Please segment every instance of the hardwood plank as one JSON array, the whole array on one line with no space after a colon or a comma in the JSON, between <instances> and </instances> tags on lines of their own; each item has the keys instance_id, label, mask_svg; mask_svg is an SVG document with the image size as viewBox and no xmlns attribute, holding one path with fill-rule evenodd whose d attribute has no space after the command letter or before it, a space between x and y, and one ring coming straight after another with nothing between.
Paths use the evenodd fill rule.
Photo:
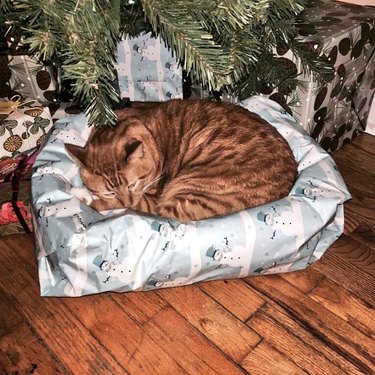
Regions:
<instances>
[{"instance_id":1,"label":"hardwood plank","mask_svg":"<svg viewBox=\"0 0 375 375\"><path fill-rule=\"evenodd\" d=\"M375 137L362 135L333 155L353 197L345 206L345 236L335 243L316 264L304 271L248 280L235 280L204 283L191 287L170 289L157 292L117 294L109 294L76 299L48 298L39 297L38 279L33 248L33 237L25 235L7 236L0 239L0 261L2 268L0 275L0 369L9 373L55 373L90 374L158 373L158 366L167 373L217 373L230 374L242 371L235 362L250 374L291 374L296 373L367 374L374 373L374 323L372 307L375 303L374 258L375 196ZM253 329L243 323L250 317L248 323L253 325ZM69 354L74 344L74 353Z\"/></svg>"},{"instance_id":2,"label":"hardwood plank","mask_svg":"<svg viewBox=\"0 0 375 375\"><path fill-rule=\"evenodd\" d=\"M360 152L360 153L364 152L369 153L374 156L375 156L375 136L366 133L362 133L359 137L355 138L355 139L350 145L352 144L357 149L357 153Z\"/></svg>"},{"instance_id":3,"label":"hardwood plank","mask_svg":"<svg viewBox=\"0 0 375 375\"><path fill-rule=\"evenodd\" d=\"M290 358L296 365L300 364L301 368L305 369L309 368L313 370L312 373L316 373L314 367L314 363L318 363L320 367L324 366L324 372L330 369L335 373L363 374L358 367L347 360L324 340L316 335L312 331L308 329L295 318L294 315L278 305L270 299L269 303L263 306L261 310L252 318L249 320L248 324L258 325L258 330L261 330L268 334L268 342L275 346L286 358ZM305 365L305 355L312 360L317 359L311 364ZM284 344L284 348L279 345L279 341L283 342L288 341L297 345L291 345ZM264 318L259 319L258 314Z\"/></svg>"},{"instance_id":4,"label":"hardwood plank","mask_svg":"<svg viewBox=\"0 0 375 375\"><path fill-rule=\"evenodd\" d=\"M341 160L335 155L332 157L335 159L338 169L340 172L350 191L351 187L363 187L359 191L371 191L371 181L373 181L375 177L374 162L369 155L364 155L361 153L357 155L348 149L348 151L345 156L345 159ZM363 175L366 174L366 177L370 184L363 184ZM371 199L371 196L367 197Z\"/></svg>"},{"instance_id":5,"label":"hardwood plank","mask_svg":"<svg viewBox=\"0 0 375 375\"><path fill-rule=\"evenodd\" d=\"M190 374L200 374L204 375L217 374L229 374L233 375L240 374L244 372L230 360L197 330L191 325L173 309L168 307L148 321L144 327L145 332L155 339L163 350L176 360L180 366Z\"/></svg>"},{"instance_id":6,"label":"hardwood plank","mask_svg":"<svg viewBox=\"0 0 375 375\"><path fill-rule=\"evenodd\" d=\"M11 332L13 328L23 322L23 317L15 310L13 306L13 302L11 298L5 290L0 287L0 338L6 335Z\"/></svg>"},{"instance_id":7,"label":"hardwood plank","mask_svg":"<svg viewBox=\"0 0 375 375\"><path fill-rule=\"evenodd\" d=\"M345 222L344 223L344 229L343 233L349 236L361 223L361 219L357 217L355 213L350 212L348 209L347 204L345 204L344 209Z\"/></svg>"},{"instance_id":8,"label":"hardwood plank","mask_svg":"<svg viewBox=\"0 0 375 375\"><path fill-rule=\"evenodd\" d=\"M293 333L288 331L282 324L283 321L274 319L273 310L270 306L264 306L248 321L248 325L261 335L268 343L277 348L280 353L300 368L308 373L327 375L335 374L339 374L343 371L336 365L325 355L313 346L303 341ZM315 340L319 347L323 346L324 342ZM277 315L280 319L281 314Z\"/></svg>"},{"instance_id":9,"label":"hardwood plank","mask_svg":"<svg viewBox=\"0 0 375 375\"><path fill-rule=\"evenodd\" d=\"M350 237L372 249L375 253L375 227L370 227L369 225L365 224L360 224L350 235Z\"/></svg>"},{"instance_id":10,"label":"hardwood plank","mask_svg":"<svg viewBox=\"0 0 375 375\"><path fill-rule=\"evenodd\" d=\"M43 299L43 301L55 301L61 303L66 311L66 315L84 325L85 333L81 333L82 336L91 338L100 344L102 352L103 351L112 358L115 352L116 361L121 363L121 368L116 368L120 373L124 373L128 371L132 373L142 373L142 368L150 366L153 373L172 373L181 370L174 361L158 349L158 345L147 337L145 339L142 331L130 320L116 303L111 299L109 295L102 295L98 296L66 299L51 298ZM118 325L113 323L118 321L122 323ZM56 327L59 331L63 332L62 328ZM158 366L159 372L152 366ZM129 342L129 335L134 339ZM14 239L10 239L8 242L13 243ZM141 348L136 347L142 342ZM107 312L101 316L100 312ZM90 329L95 331L90 334ZM101 308L98 312L98 304ZM124 348L130 349L125 352ZM92 326L88 325L91 321Z\"/></svg>"},{"instance_id":11,"label":"hardwood plank","mask_svg":"<svg viewBox=\"0 0 375 375\"><path fill-rule=\"evenodd\" d=\"M104 294L99 296L92 296L81 298L66 299L65 302L69 308L71 313L75 315L83 324L93 337L95 337L118 362L121 363L125 370L131 374L184 374L185 372L169 355L160 348L160 344L149 336L125 314L121 307L112 300L109 295Z\"/></svg>"},{"instance_id":12,"label":"hardwood plank","mask_svg":"<svg viewBox=\"0 0 375 375\"><path fill-rule=\"evenodd\" d=\"M340 285L360 298L370 305L375 306L375 279L367 273L363 272L354 265L337 255L332 249L336 245L334 244L322 257L318 262L314 263L311 267L317 271L320 272L326 277Z\"/></svg>"},{"instance_id":13,"label":"hardwood plank","mask_svg":"<svg viewBox=\"0 0 375 375\"><path fill-rule=\"evenodd\" d=\"M158 293L191 324L236 362L241 360L245 356L260 342L261 338L256 333L243 323L238 320L223 307L199 289L197 285L159 290Z\"/></svg>"},{"instance_id":14,"label":"hardwood plank","mask_svg":"<svg viewBox=\"0 0 375 375\"><path fill-rule=\"evenodd\" d=\"M351 237L345 236L347 235L342 235L334 244L330 249L330 252L333 253L342 259L355 266L359 269L367 273L372 276L375 276L375 251L363 244L362 244Z\"/></svg>"},{"instance_id":15,"label":"hardwood plank","mask_svg":"<svg viewBox=\"0 0 375 375\"><path fill-rule=\"evenodd\" d=\"M309 295L309 297L316 301L327 309L352 325L369 337L375 341L375 312L373 308L361 300L357 298L339 285L328 279L324 279Z\"/></svg>"},{"instance_id":16,"label":"hardwood plank","mask_svg":"<svg viewBox=\"0 0 375 375\"><path fill-rule=\"evenodd\" d=\"M345 160L355 158L360 160L362 159L366 159L372 156L375 156L375 137L367 133L363 133L357 137L351 142L340 149L334 152L332 155L334 159L339 158Z\"/></svg>"},{"instance_id":17,"label":"hardwood plank","mask_svg":"<svg viewBox=\"0 0 375 375\"><path fill-rule=\"evenodd\" d=\"M345 203L345 219L350 216L350 220L354 223L350 224L355 227L352 229L355 229L360 223L367 223L375 227L375 213L374 209L375 205L375 202L368 202L365 198L362 202L362 197L357 197L353 195L353 199ZM354 192L351 193L355 194L355 190Z\"/></svg>"},{"instance_id":18,"label":"hardwood plank","mask_svg":"<svg viewBox=\"0 0 375 375\"><path fill-rule=\"evenodd\" d=\"M353 197L353 199L345 204L345 216L349 221L346 220L345 227L349 230L345 233L349 233L353 229L361 222L375 224L375 198L374 194L375 186L375 164L374 160L375 152L375 137L368 134L362 134L352 142L332 154L333 159L336 161L338 168L344 179Z\"/></svg>"},{"instance_id":19,"label":"hardwood plank","mask_svg":"<svg viewBox=\"0 0 375 375\"><path fill-rule=\"evenodd\" d=\"M283 354L285 353L281 353L266 341L262 341L254 350L247 355L241 363L241 365L249 374L254 375L284 374L293 375L297 375L308 374L301 369L294 363Z\"/></svg>"},{"instance_id":20,"label":"hardwood plank","mask_svg":"<svg viewBox=\"0 0 375 375\"><path fill-rule=\"evenodd\" d=\"M135 293L131 293L111 294L112 299L116 302L129 317L139 325L142 325L150 319L167 306L166 302L159 296L153 292L137 292Z\"/></svg>"},{"instance_id":21,"label":"hardwood plank","mask_svg":"<svg viewBox=\"0 0 375 375\"><path fill-rule=\"evenodd\" d=\"M375 137L367 135L369 137L364 137L357 143L351 143L347 145L340 150L332 154L333 159L336 161L338 168L352 195L352 199L345 204L345 217L351 220L355 226L355 221L366 223L370 223L375 226L375 198L374 194L375 186L375 173L374 152L372 146ZM347 227L350 223L345 223Z\"/></svg>"},{"instance_id":22,"label":"hardwood plank","mask_svg":"<svg viewBox=\"0 0 375 375\"><path fill-rule=\"evenodd\" d=\"M361 135L354 140L355 141L349 144L356 148L357 154L360 153L364 153L362 152L368 153L373 156L375 156L375 136L366 133L362 133Z\"/></svg>"},{"instance_id":23,"label":"hardwood plank","mask_svg":"<svg viewBox=\"0 0 375 375\"><path fill-rule=\"evenodd\" d=\"M262 341L253 351L248 354L241 363L241 365L249 374L254 375L286 374L291 375L297 375L308 374L304 370L300 369L295 363L277 350L266 341Z\"/></svg>"},{"instance_id":24,"label":"hardwood plank","mask_svg":"<svg viewBox=\"0 0 375 375\"><path fill-rule=\"evenodd\" d=\"M228 310L236 317L242 321L246 320L264 304L264 300L256 293L242 280L239 279L235 280L222 280L200 283L199 287Z\"/></svg>"},{"instance_id":25,"label":"hardwood plank","mask_svg":"<svg viewBox=\"0 0 375 375\"><path fill-rule=\"evenodd\" d=\"M263 277L247 278L246 281L253 287L275 301L284 308L298 320L301 325L325 342L359 368L366 373L370 373L375 372L375 347L370 339L360 331L355 328L310 298L277 275L269 277Z\"/></svg>"},{"instance_id":26,"label":"hardwood plank","mask_svg":"<svg viewBox=\"0 0 375 375\"><path fill-rule=\"evenodd\" d=\"M111 354L107 352L97 340L91 336L83 325L65 305L62 298L39 298L39 287L35 275L37 274L35 262L27 262L23 261L19 267L15 268L13 264L19 264L21 251L28 258L32 258L30 250L33 245L27 242L8 240L2 242L2 251L0 255L0 261L2 265L2 271L0 275L0 287L8 291L14 298L14 308L22 312L26 322L40 338L50 350L72 374L102 374L125 373L124 368L118 364ZM12 243L12 248L8 247L6 243ZM74 350L71 349L74 344Z\"/></svg>"},{"instance_id":27,"label":"hardwood plank","mask_svg":"<svg viewBox=\"0 0 375 375\"><path fill-rule=\"evenodd\" d=\"M345 176L350 175L349 171L353 171L355 173L360 173L365 170L369 177L375 177L375 172L373 169L373 157L375 156L369 148L364 149L360 150L360 148L354 144L349 146L341 152L335 153L334 152L332 156L336 163L340 172ZM351 183L355 181L350 180ZM347 161L350 160L350 163Z\"/></svg>"},{"instance_id":28,"label":"hardwood plank","mask_svg":"<svg viewBox=\"0 0 375 375\"><path fill-rule=\"evenodd\" d=\"M26 323L22 323L13 328L13 331L0 338L0 373L5 374L62 374L66 373L66 369L61 366L56 359L51 357L51 356L30 329Z\"/></svg>"},{"instance_id":29,"label":"hardwood plank","mask_svg":"<svg viewBox=\"0 0 375 375\"><path fill-rule=\"evenodd\" d=\"M308 267L307 269L300 271L285 273L279 275L284 279L296 287L300 290L305 293L309 293L312 289L316 287L324 277L323 275L312 268Z\"/></svg>"},{"instance_id":30,"label":"hardwood plank","mask_svg":"<svg viewBox=\"0 0 375 375\"><path fill-rule=\"evenodd\" d=\"M121 363L115 373L124 373L128 372L134 374L149 372L157 374L176 373L184 373L180 367L166 354L158 348L158 344L144 334L140 328L127 316L122 309L115 301L120 295L114 294L111 296L107 294L96 296L91 296L79 298L67 298L63 299L55 298L46 298L42 301L52 301L61 302L67 312L65 314L76 320L83 325L84 333L80 332L82 336L91 338L100 344L102 350L108 355L116 358L116 362ZM5 241L13 247L15 238L10 238ZM22 256L29 258L31 253L24 252ZM63 328L57 327L59 331L63 332ZM114 322L120 322L120 324L114 324ZM128 339L132 336L132 340ZM102 369L99 371L106 371Z\"/></svg>"}]
</instances>

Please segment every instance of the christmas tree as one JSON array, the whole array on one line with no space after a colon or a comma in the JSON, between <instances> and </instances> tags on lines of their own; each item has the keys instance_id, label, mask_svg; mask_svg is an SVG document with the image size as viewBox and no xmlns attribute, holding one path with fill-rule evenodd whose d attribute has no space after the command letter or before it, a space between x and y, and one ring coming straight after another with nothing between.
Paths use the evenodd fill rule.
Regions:
<instances>
[{"instance_id":1,"label":"christmas tree","mask_svg":"<svg viewBox=\"0 0 375 375\"><path fill-rule=\"evenodd\" d=\"M312 73L314 79L324 81L331 72L331 68L312 48L296 39L296 16L308 5L309 0L96 0L0 0L3 19L14 28L23 28L24 41L41 61L51 62L61 70L63 79L73 81L72 91L74 95L85 107L91 124L115 124L116 120L112 105L119 100L115 85L116 76L114 70L117 44L123 35L135 36L150 31L162 38L192 78L210 90L230 89L234 94L243 97L259 93L265 87L277 87L282 94L290 94L300 84L296 70L285 69L285 62L275 54L275 50L289 48L300 59L304 72Z\"/></svg>"}]
</instances>

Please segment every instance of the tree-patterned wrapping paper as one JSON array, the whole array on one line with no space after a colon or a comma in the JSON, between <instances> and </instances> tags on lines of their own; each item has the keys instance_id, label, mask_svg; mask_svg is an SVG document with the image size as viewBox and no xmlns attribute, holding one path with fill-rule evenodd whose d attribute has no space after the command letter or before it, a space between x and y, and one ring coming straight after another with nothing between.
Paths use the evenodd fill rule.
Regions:
<instances>
[{"instance_id":1,"label":"tree-patterned wrapping paper","mask_svg":"<svg viewBox=\"0 0 375 375\"><path fill-rule=\"evenodd\" d=\"M117 62L116 66L121 97L126 97L133 101L163 101L175 98L182 98L182 69L163 42L158 38L154 38L148 33L135 38L126 38L119 43L117 53Z\"/></svg>"},{"instance_id":2,"label":"tree-patterned wrapping paper","mask_svg":"<svg viewBox=\"0 0 375 375\"><path fill-rule=\"evenodd\" d=\"M49 129L52 125L52 121L48 107L42 107L40 103L34 100L25 100L17 109L8 115L0 114L0 161L12 157L14 157L23 152L30 150L43 142Z\"/></svg>"},{"instance_id":3,"label":"tree-patterned wrapping paper","mask_svg":"<svg viewBox=\"0 0 375 375\"><path fill-rule=\"evenodd\" d=\"M32 208L41 295L46 296L78 296L109 291L124 292L179 286L207 280L237 278L255 275L295 271L306 268L321 257L325 251L342 233L344 224L343 205L350 195L333 160L277 103L263 97L253 97L240 104L258 114L276 128L290 145L298 164L299 175L289 195L280 200L222 217L186 223L170 221L162 217L137 214L121 210L97 212L85 203L90 198L90 194L81 181L78 167L67 153L64 144L69 142L84 147L92 128L87 127L87 120L83 114L70 116L56 122L55 127L37 158L32 179Z\"/></svg>"},{"instance_id":4,"label":"tree-patterned wrapping paper","mask_svg":"<svg viewBox=\"0 0 375 375\"><path fill-rule=\"evenodd\" d=\"M317 53L321 54L332 66L335 72L332 80L325 85L319 90L309 76L301 76L301 80L305 80L307 84L305 90L298 90L299 106L292 107L296 118L312 137L318 141L326 150L333 151L341 147L344 143L348 142L365 129L367 120L375 90L375 7L366 7L329 0L315 0L311 6L300 14L297 26L301 39L307 43ZM291 51L277 51L295 62L295 68L301 65L291 55Z\"/></svg>"}]
</instances>

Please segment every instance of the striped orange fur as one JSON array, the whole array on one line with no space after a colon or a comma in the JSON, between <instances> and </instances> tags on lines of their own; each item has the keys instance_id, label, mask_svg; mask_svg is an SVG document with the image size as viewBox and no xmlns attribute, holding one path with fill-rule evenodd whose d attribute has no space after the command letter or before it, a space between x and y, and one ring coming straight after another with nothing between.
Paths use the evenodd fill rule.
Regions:
<instances>
[{"instance_id":1,"label":"striped orange fur","mask_svg":"<svg viewBox=\"0 0 375 375\"><path fill-rule=\"evenodd\" d=\"M208 101L171 100L146 109L125 109L118 112L119 122L115 128L94 128L85 148L66 144L67 149L80 166L83 183L99 198L93 201L93 207L100 210L128 207L138 211L146 212L185 222L219 216L228 214L276 200L288 195L297 175L297 164L287 143L275 129L257 115L237 105Z\"/></svg>"}]
</instances>

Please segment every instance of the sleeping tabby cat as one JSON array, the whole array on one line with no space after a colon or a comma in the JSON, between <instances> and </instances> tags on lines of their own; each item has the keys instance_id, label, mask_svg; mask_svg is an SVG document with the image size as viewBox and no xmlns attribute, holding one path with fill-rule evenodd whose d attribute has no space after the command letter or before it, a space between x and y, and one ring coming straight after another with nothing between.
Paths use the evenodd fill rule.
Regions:
<instances>
[{"instance_id":1,"label":"sleeping tabby cat","mask_svg":"<svg viewBox=\"0 0 375 375\"><path fill-rule=\"evenodd\" d=\"M84 148L67 144L66 148L80 167L80 173L84 184L97 198L91 205L98 211L126 207L134 210L159 215L184 222L225 215L282 198L288 194L297 175L297 164L287 143L275 129L257 115L237 105L208 101L172 100L144 109L129 108L116 112L120 122L113 128L95 128Z\"/></svg>"}]
</instances>

